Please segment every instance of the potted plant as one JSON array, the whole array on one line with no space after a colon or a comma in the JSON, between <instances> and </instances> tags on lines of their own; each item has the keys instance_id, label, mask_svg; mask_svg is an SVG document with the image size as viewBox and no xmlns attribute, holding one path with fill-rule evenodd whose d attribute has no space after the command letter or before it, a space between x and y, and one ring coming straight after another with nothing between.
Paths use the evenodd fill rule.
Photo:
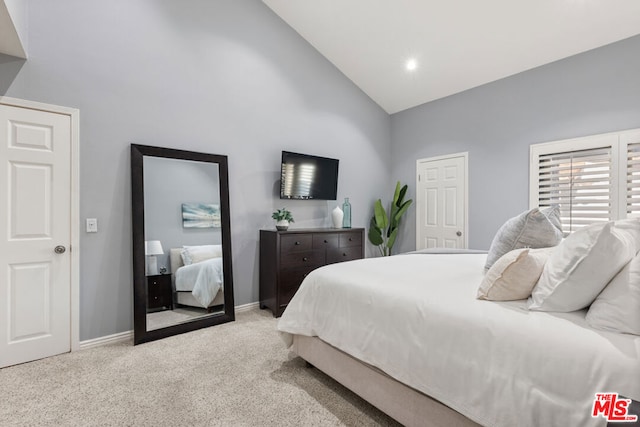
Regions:
<instances>
[{"instance_id":1,"label":"potted plant","mask_svg":"<svg viewBox=\"0 0 640 427\"><path fill-rule=\"evenodd\" d=\"M276 222L276 226L277 230L284 231L288 229L289 223L295 222L294 221L293 217L290 211L285 208L275 210L277 211L273 212L272 217Z\"/></svg>"},{"instance_id":2,"label":"potted plant","mask_svg":"<svg viewBox=\"0 0 640 427\"><path fill-rule=\"evenodd\" d=\"M398 233L401 218L412 203L411 199L404 201L408 186L406 185L402 186L398 180L395 190L389 214L389 216L384 208L380 199L377 200L374 205L374 214L370 222L370 226L368 234L369 241L379 248L381 255L386 256L390 255Z\"/></svg>"}]
</instances>

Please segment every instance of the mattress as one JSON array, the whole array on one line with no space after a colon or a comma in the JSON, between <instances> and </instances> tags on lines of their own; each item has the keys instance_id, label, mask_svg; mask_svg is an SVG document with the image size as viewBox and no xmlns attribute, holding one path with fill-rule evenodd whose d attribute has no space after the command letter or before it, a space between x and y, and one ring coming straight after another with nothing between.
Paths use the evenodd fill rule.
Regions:
<instances>
[{"instance_id":1,"label":"mattress","mask_svg":"<svg viewBox=\"0 0 640 427\"><path fill-rule=\"evenodd\" d=\"M277 327L289 343L292 334L315 336L350 355L381 370L390 376L436 399L482 425L501 426L551 426L560 425L605 426L604 418L592 418L591 411L596 393L613 392L640 401L640 337L595 330L585 325L585 311L566 313L529 312L525 301L497 302L476 300L475 295L483 276L486 254L407 254L390 257L365 259L322 267L309 274L281 317Z\"/></svg>"}]
</instances>

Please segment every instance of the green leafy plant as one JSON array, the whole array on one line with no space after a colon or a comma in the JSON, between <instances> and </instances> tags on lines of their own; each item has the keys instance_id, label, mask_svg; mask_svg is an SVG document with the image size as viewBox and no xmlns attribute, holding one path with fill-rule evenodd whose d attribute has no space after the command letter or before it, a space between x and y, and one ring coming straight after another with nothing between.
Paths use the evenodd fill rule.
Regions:
<instances>
[{"instance_id":1,"label":"green leafy plant","mask_svg":"<svg viewBox=\"0 0 640 427\"><path fill-rule=\"evenodd\" d=\"M286 220L292 223L295 222L292 215L290 211L285 208L281 208L283 209L277 209L274 213L273 211L272 217L274 220L279 221Z\"/></svg>"},{"instance_id":2,"label":"green leafy plant","mask_svg":"<svg viewBox=\"0 0 640 427\"><path fill-rule=\"evenodd\" d=\"M398 180L395 190L389 213L388 215L379 198L374 205L374 214L370 222L370 226L368 234L369 241L379 248L381 255L385 256L389 256L395 243L398 233L401 218L406 212L412 203L412 199L404 201L408 185L401 186Z\"/></svg>"}]
</instances>

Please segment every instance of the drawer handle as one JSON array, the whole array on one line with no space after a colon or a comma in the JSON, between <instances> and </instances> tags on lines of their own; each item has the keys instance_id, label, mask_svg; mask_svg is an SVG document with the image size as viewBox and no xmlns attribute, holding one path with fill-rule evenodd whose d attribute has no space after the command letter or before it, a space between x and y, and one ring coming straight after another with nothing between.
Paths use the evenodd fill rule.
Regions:
<instances>
[{"instance_id":1,"label":"drawer handle","mask_svg":"<svg viewBox=\"0 0 640 427\"><path fill-rule=\"evenodd\" d=\"M324 243L328 243L328 241L326 240L324 240Z\"/></svg>"},{"instance_id":2,"label":"drawer handle","mask_svg":"<svg viewBox=\"0 0 640 427\"><path fill-rule=\"evenodd\" d=\"M296 240L295 245L300 245L300 243L301 242L297 241Z\"/></svg>"},{"instance_id":3,"label":"drawer handle","mask_svg":"<svg viewBox=\"0 0 640 427\"><path fill-rule=\"evenodd\" d=\"M303 257L303 261L306 261L304 262L308 261L308 258L307 257Z\"/></svg>"},{"instance_id":4,"label":"drawer handle","mask_svg":"<svg viewBox=\"0 0 640 427\"><path fill-rule=\"evenodd\" d=\"M343 257L347 256L347 254L345 253L343 253Z\"/></svg>"},{"instance_id":5,"label":"drawer handle","mask_svg":"<svg viewBox=\"0 0 640 427\"><path fill-rule=\"evenodd\" d=\"M350 243L352 240L352 238L349 238Z\"/></svg>"}]
</instances>

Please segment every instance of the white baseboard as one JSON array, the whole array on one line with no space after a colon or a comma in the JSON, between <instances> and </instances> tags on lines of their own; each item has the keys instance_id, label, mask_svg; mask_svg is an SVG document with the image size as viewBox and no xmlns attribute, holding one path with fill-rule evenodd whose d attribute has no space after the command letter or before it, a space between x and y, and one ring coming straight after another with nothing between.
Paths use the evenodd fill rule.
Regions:
<instances>
[{"instance_id":1,"label":"white baseboard","mask_svg":"<svg viewBox=\"0 0 640 427\"><path fill-rule=\"evenodd\" d=\"M120 342L131 341L133 340L133 331L132 330L110 335L87 340L80 342L80 350L82 350Z\"/></svg>"},{"instance_id":2,"label":"white baseboard","mask_svg":"<svg viewBox=\"0 0 640 427\"><path fill-rule=\"evenodd\" d=\"M87 340L80 342L79 350L83 350L120 342L131 341L133 340L133 330L123 332ZM259 308L259 301L247 304L241 305L235 307L235 313L244 312Z\"/></svg>"},{"instance_id":3,"label":"white baseboard","mask_svg":"<svg viewBox=\"0 0 640 427\"><path fill-rule=\"evenodd\" d=\"M251 303L237 306L235 306L235 313L242 312L253 310L259 308L259 302L255 302Z\"/></svg>"}]
</instances>

